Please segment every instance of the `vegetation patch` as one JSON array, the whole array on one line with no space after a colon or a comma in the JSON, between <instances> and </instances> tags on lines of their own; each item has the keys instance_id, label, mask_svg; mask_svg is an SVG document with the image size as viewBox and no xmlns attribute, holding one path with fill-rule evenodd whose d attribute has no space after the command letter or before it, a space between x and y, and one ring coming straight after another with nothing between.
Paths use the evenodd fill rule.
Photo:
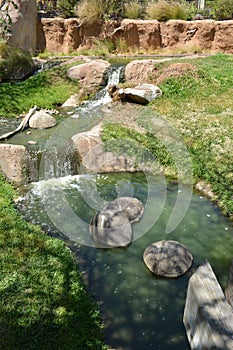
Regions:
<instances>
[{"instance_id":1,"label":"vegetation patch","mask_svg":"<svg viewBox=\"0 0 233 350\"><path fill-rule=\"evenodd\" d=\"M105 350L108 348L103 343L102 324L98 308L87 292L82 280L75 261L70 251L63 242L57 239L47 237L38 227L25 222L18 214L14 208L13 203L14 190L0 175L0 271L1 276L0 283L0 349L14 350L31 349L45 350L58 349L62 350L79 349Z\"/></svg>"},{"instance_id":2,"label":"vegetation patch","mask_svg":"<svg viewBox=\"0 0 233 350\"><path fill-rule=\"evenodd\" d=\"M5 117L14 116L27 112L30 108L36 105L40 108L46 108L50 109L58 107L68 99L71 95L79 92L79 87L78 82L75 82L68 78L67 71L68 66L59 66L59 67L38 73L37 75L32 76L25 81L17 83L4 83L0 84L0 115Z\"/></svg>"},{"instance_id":3,"label":"vegetation patch","mask_svg":"<svg viewBox=\"0 0 233 350\"><path fill-rule=\"evenodd\" d=\"M233 101L231 97L233 93L232 79L233 69L233 59L231 55L217 54L217 55L196 59L188 59L182 60L183 63L191 65L195 67L194 71L188 72L184 75L171 77L167 76L159 85L163 93L162 97L150 104L150 108L155 114L147 112L145 107L145 113L136 119L139 126L147 130L151 120L155 122L157 114L163 116L172 126L182 139L187 148L192 160L192 164L195 184L201 180L203 180L211 185L212 189L217 196L218 203L225 215L233 218L233 165L232 161L233 147ZM157 141L153 140L154 136L151 132L141 136L133 133L132 130L126 130L119 125L110 127L107 125L103 135L104 142L113 138L126 136L131 139L136 139L139 143L146 144L146 147L154 154L169 173L170 175L175 176L174 166L168 156L166 148L158 147ZM161 70L161 74L171 63L165 62L158 65ZM174 59L174 63L179 62Z\"/></svg>"}]
</instances>

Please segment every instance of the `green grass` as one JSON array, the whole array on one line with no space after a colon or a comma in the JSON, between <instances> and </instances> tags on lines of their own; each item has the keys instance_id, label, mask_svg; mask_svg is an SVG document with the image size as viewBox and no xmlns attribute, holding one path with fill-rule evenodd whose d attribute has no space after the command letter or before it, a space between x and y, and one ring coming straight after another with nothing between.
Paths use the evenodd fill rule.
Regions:
<instances>
[{"instance_id":1,"label":"green grass","mask_svg":"<svg viewBox=\"0 0 233 350\"><path fill-rule=\"evenodd\" d=\"M25 222L18 214L14 208L13 203L14 192L12 187L0 177L0 302L0 349L17 350L27 349L44 350L59 349L63 350L100 349L107 349L103 343L102 326L99 310L87 292L82 280L75 261L69 249L59 240L47 237L38 227Z\"/></svg>"},{"instance_id":2,"label":"green grass","mask_svg":"<svg viewBox=\"0 0 233 350\"><path fill-rule=\"evenodd\" d=\"M4 83L0 84L0 116L15 116L26 112L36 104L39 108L45 108L52 109L58 107L63 103L73 94L79 92L79 86L77 81L75 82L69 79L67 75L67 68L70 66L62 66L50 70L44 71L20 83Z\"/></svg>"},{"instance_id":3,"label":"green grass","mask_svg":"<svg viewBox=\"0 0 233 350\"><path fill-rule=\"evenodd\" d=\"M148 130L146 135L142 136L141 144L149 144L149 148L158 159L160 163L169 174L176 175L172 168L169 172L169 167L173 166L169 159L167 152L158 143L153 140L149 127L150 119L154 119L158 115L162 115L172 126L181 137L191 156L195 184L201 179L210 184L218 199L218 203L224 214L232 218L233 216L233 164L232 160L233 152L233 84L232 80L233 72L233 55L218 54L205 58L181 60L187 62L197 67L197 74L188 73L181 77L169 78L158 86L163 90L163 96L151 103L150 107L154 112L154 117L152 112L146 112L146 106L144 116L148 114L148 118L141 116L138 120L138 124ZM106 125L104 132L104 140L109 141L113 138L122 138L122 129L119 125L115 126ZM136 140L140 139L132 132L128 132L124 130L124 136ZM158 68L162 70L170 64L179 61L176 60L158 64ZM113 137L110 129L115 129Z\"/></svg>"}]
</instances>

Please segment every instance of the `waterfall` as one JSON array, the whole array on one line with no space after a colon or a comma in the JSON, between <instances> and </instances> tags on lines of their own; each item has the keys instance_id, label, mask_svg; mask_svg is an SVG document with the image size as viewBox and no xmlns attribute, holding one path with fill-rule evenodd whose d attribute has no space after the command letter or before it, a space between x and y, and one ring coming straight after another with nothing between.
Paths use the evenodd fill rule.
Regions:
<instances>
[{"instance_id":1,"label":"waterfall","mask_svg":"<svg viewBox=\"0 0 233 350\"><path fill-rule=\"evenodd\" d=\"M25 160L25 172L28 183L38 181L44 179L57 178L69 175L74 175L78 173L78 165L79 163L76 149L71 141L67 141L64 145L54 145L50 148L27 150Z\"/></svg>"},{"instance_id":2,"label":"waterfall","mask_svg":"<svg viewBox=\"0 0 233 350\"><path fill-rule=\"evenodd\" d=\"M28 149L26 154L25 176L28 183L71 175L77 175L78 173L79 162L76 148L70 139L73 134L86 130L98 113L96 113L100 107L111 102L111 99L108 92L108 87L111 85L116 85L119 83L123 70L123 66L113 66L109 68L107 84L102 90L98 92L93 100L89 100L74 110L78 112L79 118L75 121L73 118L73 123L71 127L71 134L65 143L58 136L53 137L51 144L48 142L44 149L40 148ZM53 133L56 135L56 131Z\"/></svg>"},{"instance_id":3,"label":"waterfall","mask_svg":"<svg viewBox=\"0 0 233 350\"><path fill-rule=\"evenodd\" d=\"M85 110L90 111L111 102L111 98L108 92L108 87L111 85L117 85L120 81L122 77L123 71L124 66L111 66L109 70L108 69L107 85L100 91L95 95L94 100L91 100L87 101L83 107Z\"/></svg>"}]
</instances>

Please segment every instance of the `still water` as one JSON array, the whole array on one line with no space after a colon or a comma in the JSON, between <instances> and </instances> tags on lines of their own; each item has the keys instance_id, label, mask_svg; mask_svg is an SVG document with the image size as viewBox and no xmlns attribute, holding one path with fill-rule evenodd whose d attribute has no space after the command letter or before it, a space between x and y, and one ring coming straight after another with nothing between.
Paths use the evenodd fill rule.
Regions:
<instances>
[{"instance_id":1,"label":"still water","mask_svg":"<svg viewBox=\"0 0 233 350\"><path fill-rule=\"evenodd\" d=\"M119 350L148 350L152 349L169 350L190 350L182 321L188 280L192 272L203 262L207 259L211 264L223 288L226 286L228 270L233 253L233 225L219 211L211 202L204 198L200 194L194 193L186 214L183 220L173 232L166 234L166 227L179 191L177 185L167 183L158 176L149 176L139 173L129 174L116 174L68 176L64 178L41 181L30 186L18 204L18 209L26 219L34 223L39 223L50 235L64 239L74 252L89 288L94 294L96 299L100 304L106 326L106 342L113 348ZM96 248L89 235L88 224L93 214L106 203L122 195L130 195L139 199L145 204L145 211L141 221L133 225L134 239L130 246L124 248L104 249ZM195 261L190 271L182 277L175 279L158 278L147 269L142 258L144 250L151 243L163 239L176 240L186 245L193 255Z\"/></svg>"}]
</instances>

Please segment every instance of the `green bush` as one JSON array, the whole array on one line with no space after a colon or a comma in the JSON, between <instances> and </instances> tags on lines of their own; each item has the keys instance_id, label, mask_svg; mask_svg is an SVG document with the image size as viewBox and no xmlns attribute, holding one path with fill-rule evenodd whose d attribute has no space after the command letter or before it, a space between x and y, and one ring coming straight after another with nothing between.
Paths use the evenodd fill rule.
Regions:
<instances>
[{"instance_id":1,"label":"green bush","mask_svg":"<svg viewBox=\"0 0 233 350\"><path fill-rule=\"evenodd\" d=\"M135 19L140 18L140 17L142 13L142 7L139 3L138 1L133 0L129 2L125 5L124 13L124 17L132 19Z\"/></svg>"},{"instance_id":2,"label":"green bush","mask_svg":"<svg viewBox=\"0 0 233 350\"><path fill-rule=\"evenodd\" d=\"M78 3L77 8L77 16L84 22L90 23L94 23L100 20L105 19L116 19L122 17L123 11L123 7L124 9L123 3L119 3L119 1L115 0L82 0Z\"/></svg>"},{"instance_id":3,"label":"green bush","mask_svg":"<svg viewBox=\"0 0 233 350\"><path fill-rule=\"evenodd\" d=\"M213 7L212 14L213 19L218 20L229 20L233 18L233 0L215 0Z\"/></svg>"},{"instance_id":4,"label":"green bush","mask_svg":"<svg viewBox=\"0 0 233 350\"><path fill-rule=\"evenodd\" d=\"M66 17L71 17L75 15L75 5L77 4L77 0L58 0L57 3L57 7L58 9L61 13L63 15Z\"/></svg>"},{"instance_id":5,"label":"green bush","mask_svg":"<svg viewBox=\"0 0 233 350\"><path fill-rule=\"evenodd\" d=\"M0 65L0 81L4 81L14 79L12 80L17 79L16 80L26 73L26 72L30 73L34 65L30 53L24 51L18 48L9 46L8 44L1 40L0 45L0 58L1 56Z\"/></svg>"},{"instance_id":6,"label":"green bush","mask_svg":"<svg viewBox=\"0 0 233 350\"><path fill-rule=\"evenodd\" d=\"M165 21L171 19L180 19L187 20L190 16L190 9L188 5L186 3L180 2L161 0L160 0L156 2L149 2L146 8L146 13L149 19L155 19L159 21Z\"/></svg>"},{"instance_id":7,"label":"green bush","mask_svg":"<svg viewBox=\"0 0 233 350\"><path fill-rule=\"evenodd\" d=\"M77 9L77 15L83 22L88 23L94 23L102 19L104 15L104 11L103 7L100 6L100 1L98 0L83 0L78 4Z\"/></svg>"}]
</instances>

